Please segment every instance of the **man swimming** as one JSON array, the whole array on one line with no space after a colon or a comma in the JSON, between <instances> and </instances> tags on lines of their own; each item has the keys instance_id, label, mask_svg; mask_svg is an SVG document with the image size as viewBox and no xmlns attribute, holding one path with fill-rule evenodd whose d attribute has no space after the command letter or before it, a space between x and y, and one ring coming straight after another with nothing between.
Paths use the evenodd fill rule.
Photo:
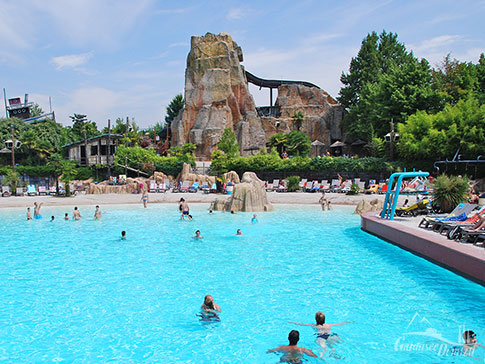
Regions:
<instances>
[{"instance_id":1,"label":"man swimming","mask_svg":"<svg viewBox=\"0 0 485 364\"><path fill-rule=\"evenodd\" d=\"M276 352L276 351L285 353L280 359L281 362L296 363L302 363L301 359L302 359L304 354L305 354L311 357L318 357L311 350L303 347L298 347L297 344L299 340L299 333L297 330L293 330L288 334L289 345L282 345L274 349L267 350L267 353Z\"/></svg>"},{"instance_id":2,"label":"man swimming","mask_svg":"<svg viewBox=\"0 0 485 364\"><path fill-rule=\"evenodd\" d=\"M40 210L43 203L42 202L39 204L36 202L34 202L34 218L37 219L41 219L42 217L41 213L40 215Z\"/></svg>"},{"instance_id":3,"label":"man swimming","mask_svg":"<svg viewBox=\"0 0 485 364\"><path fill-rule=\"evenodd\" d=\"M241 229L237 229L236 235L242 235L242 233Z\"/></svg>"},{"instance_id":4,"label":"man swimming","mask_svg":"<svg viewBox=\"0 0 485 364\"><path fill-rule=\"evenodd\" d=\"M321 346L322 350L321 357L326 352L327 348L327 343L330 348L335 343L340 341L340 337L336 334L331 332L332 327L335 326L347 324L353 322L353 321L339 323L333 324L325 323L325 314L322 312L317 312L315 315L316 324L309 324L293 322L293 324L305 326L310 326L317 330L317 337L316 342Z\"/></svg>"},{"instance_id":5,"label":"man swimming","mask_svg":"<svg viewBox=\"0 0 485 364\"><path fill-rule=\"evenodd\" d=\"M55 216L51 216L51 218L50 222L53 222L55 220Z\"/></svg>"},{"instance_id":6,"label":"man swimming","mask_svg":"<svg viewBox=\"0 0 485 364\"><path fill-rule=\"evenodd\" d=\"M214 298L210 295L206 295L203 303L201 306L201 313L196 315L201 318L201 321L220 321L220 317L218 315L221 311L220 306L214 303Z\"/></svg>"},{"instance_id":7,"label":"man swimming","mask_svg":"<svg viewBox=\"0 0 485 364\"><path fill-rule=\"evenodd\" d=\"M121 234L121 240L126 240L126 231L122 231Z\"/></svg>"},{"instance_id":8,"label":"man swimming","mask_svg":"<svg viewBox=\"0 0 485 364\"><path fill-rule=\"evenodd\" d=\"M69 220L69 216L68 213L65 213L64 220Z\"/></svg>"},{"instance_id":9,"label":"man swimming","mask_svg":"<svg viewBox=\"0 0 485 364\"><path fill-rule=\"evenodd\" d=\"M102 213L99 207L99 205L97 205L95 210L94 217L95 220L100 220L102 216Z\"/></svg>"},{"instance_id":10,"label":"man swimming","mask_svg":"<svg viewBox=\"0 0 485 364\"><path fill-rule=\"evenodd\" d=\"M472 330L468 330L463 333L463 338L465 342L463 346L463 352L464 354L473 358L472 354L477 347L480 347L485 348L485 346L477 342L477 335Z\"/></svg>"},{"instance_id":11,"label":"man swimming","mask_svg":"<svg viewBox=\"0 0 485 364\"><path fill-rule=\"evenodd\" d=\"M27 208L27 220L32 220L31 211L30 213L30 208L31 207Z\"/></svg>"},{"instance_id":12,"label":"man swimming","mask_svg":"<svg viewBox=\"0 0 485 364\"><path fill-rule=\"evenodd\" d=\"M194 239L202 239L203 237L201 235L200 229L199 231L198 229L195 233Z\"/></svg>"},{"instance_id":13,"label":"man swimming","mask_svg":"<svg viewBox=\"0 0 485 364\"><path fill-rule=\"evenodd\" d=\"M80 220L81 218L80 212L79 211L77 207L74 207L73 218L75 220Z\"/></svg>"},{"instance_id":14,"label":"man swimming","mask_svg":"<svg viewBox=\"0 0 485 364\"><path fill-rule=\"evenodd\" d=\"M252 224L256 224L258 222L257 215L255 214L253 214L253 216L251 220Z\"/></svg>"}]
</instances>

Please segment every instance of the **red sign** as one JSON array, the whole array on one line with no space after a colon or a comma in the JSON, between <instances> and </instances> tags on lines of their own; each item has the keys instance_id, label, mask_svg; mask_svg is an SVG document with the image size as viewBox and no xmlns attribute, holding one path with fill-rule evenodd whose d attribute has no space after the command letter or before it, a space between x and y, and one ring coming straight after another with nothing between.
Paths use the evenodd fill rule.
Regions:
<instances>
[{"instance_id":1,"label":"red sign","mask_svg":"<svg viewBox=\"0 0 485 364\"><path fill-rule=\"evenodd\" d=\"M21 99L19 98L11 98L13 99L9 99L9 105L17 105L21 104Z\"/></svg>"}]
</instances>

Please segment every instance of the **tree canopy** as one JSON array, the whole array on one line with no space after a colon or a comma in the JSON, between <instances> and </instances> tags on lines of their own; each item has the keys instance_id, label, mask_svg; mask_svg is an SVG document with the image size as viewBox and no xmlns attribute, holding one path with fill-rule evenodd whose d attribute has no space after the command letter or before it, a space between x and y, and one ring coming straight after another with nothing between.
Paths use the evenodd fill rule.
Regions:
<instances>
[{"instance_id":1,"label":"tree canopy","mask_svg":"<svg viewBox=\"0 0 485 364\"><path fill-rule=\"evenodd\" d=\"M183 97L182 94L177 94L171 101L167 107L166 109L166 113L165 122L170 125L172 121L176 118L180 111L184 108L185 102Z\"/></svg>"},{"instance_id":2,"label":"tree canopy","mask_svg":"<svg viewBox=\"0 0 485 364\"><path fill-rule=\"evenodd\" d=\"M441 108L439 95L432 87L431 69L426 59L418 60L412 53L407 51L405 45L397 41L397 34L384 32L379 35L375 32L369 34L363 41L357 57L352 58L348 74L343 73L340 80L344 85L340 91L339 102L349 111L343 121L347 132L354 136L369 141L373 136L382 137L390 131L390 121L401 122L418 110L437 111Z\"/></svg>"}]
</instances>

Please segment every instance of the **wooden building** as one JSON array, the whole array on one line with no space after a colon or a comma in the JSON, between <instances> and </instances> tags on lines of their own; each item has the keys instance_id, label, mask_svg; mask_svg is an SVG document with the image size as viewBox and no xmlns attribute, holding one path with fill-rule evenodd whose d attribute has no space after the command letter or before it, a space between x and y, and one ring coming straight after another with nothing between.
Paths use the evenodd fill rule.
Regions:
<instances>
[{"instance_id":1,"label":"wooden building","mask_svg":"<svg viewBox=\"0 0 485 364\"><path fill-rule=\"evenodd\" d=\"M118 142L123 136L119 134L103 134L88 139L82 140L63 146L63 147L67 149L67 156L69 160L77 162L80 166L90 166L98 164L108 165L108 164L112 165L114 162L114 156Z\"/></svg>"}]
</instances>

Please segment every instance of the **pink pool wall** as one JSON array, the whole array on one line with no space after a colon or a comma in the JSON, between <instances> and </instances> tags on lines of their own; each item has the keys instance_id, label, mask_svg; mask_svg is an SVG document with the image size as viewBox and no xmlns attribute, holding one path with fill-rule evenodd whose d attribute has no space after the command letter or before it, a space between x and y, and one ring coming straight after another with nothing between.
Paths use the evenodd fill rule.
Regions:
<instances>
[{"instance_id":1,"label":"pink pool wall","mask_svg":"<svg viewBox=\"0 0 485 364\"><path fill-rule=\"evenodd\" d=\"M416 254L481 284L485 286L485 248L474 246L466 244L462 244L452 240L448 240L445 236L439 234L426 231L418 227L410 227L398 222L386 220L377 217L375 212L362 214L361 217L361 228L365 231Z\"/></svg>"}]
</instances>

